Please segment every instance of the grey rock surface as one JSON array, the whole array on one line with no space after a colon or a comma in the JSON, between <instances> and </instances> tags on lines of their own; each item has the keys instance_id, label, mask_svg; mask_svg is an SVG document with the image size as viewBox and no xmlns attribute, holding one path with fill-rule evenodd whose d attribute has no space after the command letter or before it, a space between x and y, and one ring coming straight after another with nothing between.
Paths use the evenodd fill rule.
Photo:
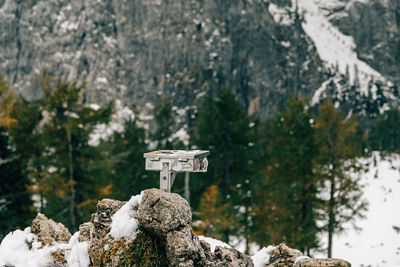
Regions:
<instances>
[{"instance_id":1,"label":"grey rock surface","mask_svg":"<svg viewBox=\"0 0 400 267\"><path fill-rule=\"evenodd\" d=\"M289 247L282 243L278 245L275 249L271 251L269 263L265 266L268 267L292 267L298 257L303 256L302 252L296 249L293 249Z\"/></svg>"},{"instance_id":2,"label":"grey rock surface","mask_svg":"<svg viewBox=\"0 0 400 267\"><path fill-rule=\"evenodd\" d=\"M188 202L176 193L167 193L158 189L150 189L144 191L144 195L136 216L141 226L143 226L148 232L165 238L169 232L181 229L190 224L192 219L192 214Z\"/></svg>"},{"instance_id":3,"label":"grey rock surface","mask_svg":"<svg viewBox=\"0 0 400 267\"><path fill-rule=\"evenodd\" d=\"M225 248L218 246L215 249L215 254L217 259L216 264L215 266L219 266L221 267L225 266L236 267L253 267L254 265L251 258L247 255L240 252L234 249L230 248Z\"/></svg>"},{"instance_id":4,"label":"grey rock surface","mask_svg":"<svg viewBox=\"0 0 400 267\"><path fill-rule=\"evenodd\" d=\"M259 0L231 1L210 0L164 1L157 0L139 1L107 0L103 1L89 0L48 0L26 1L4 0L0 2L0 73L5 75L8 81L28 98L37 98L42 95L43 77L46 73L56 81L67 81L76 80L87 85L83 97L85 101L103 103L115 97L142 106L147 102L154 102L158 94L173 98L174 104L180 107L196 104L205 90L218 90L224 87L230 88L237 96L244 109L254 113L258 111L262 118L268 118L285 103L286 97L294 92L309 97L322 82L321 75L322 65L310 40L303 35L300 27L291 27L275 22L269 11L270 1ZM299 69L302 64L308 67Z\"/></svg>"},{"instance_id":5,"label":"grey rock surface","mask_svg":"<svg viewBox=\"0 0 400 267\"><path fill-rule=\"evenodd\" d=\"M354 1L347 0L339 2L337 8L326 11L330 21L340 29L344 34L352 36L357 46L356 48L359 57L388 78L398 84L400 84L400 4L399 0Z\"/></svg>"},{"instance_id":6,"label":"grey rock surface","mask_svg":"<svg viewBox=\"0 0 400 267\"><path fill-rule=\"evenodd\" d=\"M88 241L89 243L88 253L92 263L94 266L98 266L104 240L105 240L106 236L110 230L112 221L112 217L126 202L116 200L108 199L104 199L99 201L97 205L97 212L93 214L90 222L82 224L79 228L80 234L80 241Z\"/></svg>"},{"instance_id":7,"label":"grey rock surface","mask_svg":"<svg viewBox=\"0 0 400 267\"><path fill-rule=\"evenodd\" d=\"M351 267L351 264L346 261L340 259L330 258L328 259L303 259L297 262L292 266L295 267Z\"/></svg>"},{"instance_id":8,"label":"grey rock surface","mask_svg":"<svg viewBox=\"0 0 400 267\"><path fill-rule=\"evenodd\" d=\"M167 233L166 240L166 245L167 253L171 259L170 264L173 266L193 266L194 262L200 262L205 256L202 247L198 238L193 232L190 226L188 224L182 228L176 231L172 231Z\"/></svg>"},{"instance_id":9,"label":"grey rock surface","mask_svg":"<svg viewBox=\"0 0 400 267\"><path fill-rule=\"evenodd\" d=\"M32 221L31 228L32 233L38 236L39 241L42 242L43 246L50 245L54 242L63 243L68 243L71 237L69 230L61 223L57 223L51 219L48 219L44 214L38 213L35 219Z\"/></svg>"},{"instance_id":10,"label":"grey rock surface","mask_svg":"<svg viewBox=\"0 0 400 267\"><path fill-rule=\"evenodd\" d=\"M158 189L150 189L145 191L136 216L142 229L165 240L167 257L170 261L171 266L216 266L239 267L252 267L253 263L250 257L234 249L226 249L218 246L213 254L210 250L210 245L204 241L199 241L198 237L194 234L190 225L191 221L191 215L190 208L186 200L177 194L167 193Z\"/></svg>"}]
</instances>

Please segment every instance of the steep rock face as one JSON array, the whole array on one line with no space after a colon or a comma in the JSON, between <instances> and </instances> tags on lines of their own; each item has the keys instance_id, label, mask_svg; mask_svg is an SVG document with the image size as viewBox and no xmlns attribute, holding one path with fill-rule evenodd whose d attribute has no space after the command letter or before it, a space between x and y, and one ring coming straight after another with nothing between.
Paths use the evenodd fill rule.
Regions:
<instances>
[{"instance_id":1,"label":"steep rock face","mask_svg":"<svg viewBox=\"0 0 400 267\"><path fill-rule=\"evenodd\" d=\"M269 11L269 1L262 0L252 1L222 1L218 0L162 1L158 0L140 1L108 0L104 1L86 0L33 0L25 1L3 0L0 4L0 72L5 74L9 82L28 97L40 97L44 74L49 74L56 80L76 80L87 83L84 99L96 102L102 102L115 98L126 99L140 105L155 99L158 92L173 98L177 106L193 105L204 90L216 90L226 86L232 89L245 109L254 112L258 111L262 118L268 118L283 104L287 96L295 92L309 97L321 82L319 73L321 65L310 41L301 34L301 28L295 29L275 22ZM300 71L292 66L303 64L308 67ZM305 79L300 87L299 76Z\"/></svg>"},{"instance_id":2,"label":"steep rock face","mask_svg":"<svg viewBox=\"0 0 400 267\"><path fill-rule=\"evenodd\" d=\"M352 36L357 46L357 51L359 58L365 61L375 69L397 84L400 84L400 3L398 0L371 0L367 1L347 0L337 1L335 6L326 10L331 22L338 27L344 34Z\"/></svg>"}]
</instances>

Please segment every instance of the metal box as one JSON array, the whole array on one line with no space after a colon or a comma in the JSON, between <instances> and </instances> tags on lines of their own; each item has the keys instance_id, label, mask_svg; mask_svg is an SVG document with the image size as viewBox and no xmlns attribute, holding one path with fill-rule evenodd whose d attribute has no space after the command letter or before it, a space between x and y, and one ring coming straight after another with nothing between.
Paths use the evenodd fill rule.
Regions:
<instances>
[{"instance_id":1,"label":"metal box","mask_svg":"<svg viewBox=\"0 0 400 267\"><path fill-rule=\"evenodd\" d=\"M165 191L170 192L173 183L175 178L176 174L182 172L207 172L208 162L206 157L209 155L209 151L201 150L160 150L158 151L144 153L145 163L145 169L153 171L160 171L160 189Z\"/></svg>"}]
</instances>

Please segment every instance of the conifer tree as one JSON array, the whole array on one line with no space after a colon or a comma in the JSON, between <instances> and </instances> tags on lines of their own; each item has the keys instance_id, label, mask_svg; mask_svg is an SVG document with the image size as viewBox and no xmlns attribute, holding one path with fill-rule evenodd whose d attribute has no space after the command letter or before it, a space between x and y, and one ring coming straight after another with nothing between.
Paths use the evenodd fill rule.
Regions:
<instances>
[{"instance_id":1,"label":"conifer tree","mask_svg":"<svg viewBox=\"0 0 400 267\"><path fill-rule=\"evenodd\" d=\"M259 182L256 191L258 202L264 204L255 206L257 226L263 234L258 233L255 239L261 246L271 243L285 242L290 246L296 247L309 254L309 250L318 246L317 234L319 230L316 224L318 214L317 209L318 200L317 195L318 190L316 177L313 172L312 162L315 155L315 148L313 138L313 128L311 115L306 109L304 100L297 98L292 98L287 102L285 110L277 115L275 119L270 122L267 136L269 140L267 147L267 167L265 171L265 179Z\"/></svg>"},{"instance_id":2,"label":"conifer tree","mask_svg":"<svg viewBox=\"0 0 400 267\"><path fill-rule=\"evenodd\" d=\"M400 152L400 111L392 109L394 110L388 110L383 113L376 118L372 126L369 136L369 142L372 149L386 152L391 153L395 152L398 153Z\"/></svg>"},{"instance_id":3,"label":"conifer tree","mask_svg":"<svg viewBox=\"0 0 400 267\"><path fill-rule=\"evenodd\" d=\"M227 88L219 91L215 96L209 94L205 99L199 111L199 116L196 122L196 127L194 133L191 137L191 143L194 148L198 148L210 150L210 155L208 159L210 163L207 173L203 174L199 177L191 180L192 196L191 203L195 209L198 207L199 197L209 186L216 183L224 201L229 204L231 212L236 214L237 227L246 232L247 223L243 218L250 216L249 211L250 201L242 201L245 199L243 194L252 189L252 182L248 186L246 183L246 190L237 185L245 185L245 180L253 181L254 176L254 169L250 166L254 160L252 134L251 136L250 118L244 113L242 108L233 95ZM227 229L223 239L227 241L231 230ZM238 213L239 209L245 206L245 213ZM240 233L238 228L234 232Z\"/></svg>"},{"instance_id":4,"label":"conifer tree","mask_svg":"<svg viewBox=\"0 0 400 267\"><path fill-rule=\"evenodd\" d=\"M183 144L177 138L173 138L173 135L177 129L177 125L176 120L177 114L173 108L173 104L171 99L167 99L159 97L157 101L156 107L154 111L154 118L156 125L156 131L151 134L151 138L156 144L156 149L183 149Z\"/></svg>"},{"instance_id":5,"label":"conifer tree","mask_svg":"<svg viewBox=\"0 0 400 267\"><path fill-rule=\"evenodd\" d=\"M315 133L316 143L319 148L319 152L318 157L314 159L315 167L317 174L323 182L327 195L323 208L324 217L326 222L324 227L328 234L328 257L332 256L333 233L338 233L344 230L344 224L350 222L354 223L356 219L363 217L367 204L362 198L361 186L359 184L359 178L355 175L361 172L362 168L356 157L360 155L359 145L353 142L353 137L357 132L357 128L358 124L354 117L347 118L327 99L319 108L319 114L315 122ZM350 176L349 171L353 172L354 177Z\"/></svg>"},{"instance_id":6,"label":"conifer tree","mask_svg":"<svg viewBox=\"0 0 400 267\"><path fill-rule=\"evenodd\" d=\"M14 106L16 96L8 87L4 79L0 75L0 240L9 232L18 227L22 228L28 225L33 216L33 206L31 194L28 192L29 180L25 174L22 162L15 150L15 145L11 142L9 134L11 127L19 122L13 117L12 113Z\"/></svg>"},{"instance_id":7,"label":"conifer tree","mask_svg":"<svg viewBox=\"0 0 400 267\"><path fill-rule=\"evenodd\" d=\"M115 132L112 142L111 156L113 161L112 168L114 184L114 189L112 193L112 196L118 199L129 199L130 196L138 194L144 189L154 187L158 187L158 179L149 179L149 172L146 173L143 162L143 154L148 151L148 146L146 143L146 132L144 128L140 127L140 121L136 115L135 117L127 120L124 124L124 131L121 133Z\"/></svg>"},{"instance_id":8,"label":"conifer tree","mask_svg":"<svg viewBox=\"0 0 400 267\"><path fill-rule=\"evenodd\" d=\"M40 101L43 117L36 130L41 138L43 150L39 158L46 169L42 170L43 183L49 190L44 191L47 204L44 211L51 217L64 223L74 231L82 220L87 220L99 198L107 196L111 193L112 185L107 179L108 162L103 157L102 151L88 144L90 134L96 124L108 122L111 112L111 105L95 110L82 104L80 96L81 87L73 83L62 83L54 88L49 85L45 91L45 98Z\"/></svg>"},{"instance_id":9,"label":"conifer tree","mask_svg":"<svg viewBox=\"0 0 400 267\"><path fill-rule=\"evenodd\" d=\"M32 196L28 191L29 181L22 171L23 167L20 160L13 150L9 138L8 134L5 128L1 127L0 130L0 240L9 232L17 228L25 228L33 217L33 209Z\"/></svg>"}]
</instances>

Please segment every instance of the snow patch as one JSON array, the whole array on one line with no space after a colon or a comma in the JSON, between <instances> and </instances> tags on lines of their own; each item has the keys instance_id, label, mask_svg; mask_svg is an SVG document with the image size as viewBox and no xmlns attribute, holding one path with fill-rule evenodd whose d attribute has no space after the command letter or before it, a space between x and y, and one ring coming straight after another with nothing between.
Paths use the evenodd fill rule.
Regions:
<instances>
[{"instance_id":1,"label":"snow patch","mask_svg":"<svg viewBox=\"0 0 400 267\"><path fill-rule=\"evenodd\" d=\"M334 67L338 66L340 73L345 74L348 72L350 81L354 81L358 72L360 87L363 92L367 92L369 79L384 81L385 83L385 78L379 73L362 60L358 59L356 51L356 45L352 37L343 34L334 26L330 22L322 13L319 6L320 1L316 0L299 0L298 2L299 12L304 14L305 21L302 26L304 30L314 43L321 59L326 62L328 67Z\"/></svg>"},{"instance_id":2,"label":"snow patch","mask_svg":"<svg viewBox=\"0 0 400 267\"><path fill-rule=\"evenodd\" d=\"M273 246L269 246L267 247L268 248L264 247L253 255L251 258L252 258L254 265L254 267L263 267L267 265L268 262L269 264L270 255L271 251L275 249L277 247Z\"/></svg>"},{"instance_id":3,"label":"snow patch","mask_svg":"<svg viewBox=\"0 0 400 267\"><path fill-rule=\"evenodd\" d=\"M361 162L368 167L368 172L362 175L362 179L364 198L369 201L369 209L365 214L367 218L357 221L357 226L361 228L360 232L348 226L348 230L342 234L334 235L333 244L333 257L345 259L353 264L351 265L356 267L365 266L372 266L387 267L400 266L400 234L396 233L392 226L400 226L400 214L399 210L400 196L400 155L394 154L386 158L382 158L378 152L374 152L371 158L365 159ZM321 238L325 245L327 244L326 233ZM327 255L317 254L315 256L322 257Z\"/></svg>"},{"instance_id":4,"label":"snow patch","mask_svg":"<svg viewBox=\"0 0 400 267\"><path fill-rule=\"evenodd\" d=\"M71 238L69 243L68 246L70 250L66 252L66 258L68 265L68 267L88 267L90 264L90 259L88 253L88 242L79 242L79 238L80 234L79 232L76 232Z\"/></svg>"},{"instance_id":5,"label":"snow patch","mask_svg":"<svg viewBox=\"0 0 400 267\"><path fill-rule=\"evenodd\" d=\"M75 233L71 238L69 243L67 244L54 243L49 246L47 245L42 248L42 243L38 241L38 237L31 232L31 228L29 227L23 231L17 230L8 234L3 240L0 245L0 266L28 267L41 267L52 266L53 260L51 254L58 250L65 250L67 263L69 267L88 267L90 263L88 252L88 242L79 242L79 232Z\"/></svg>"},{"instance_id":6,"label":"snow patch","mask_svg":"<svg viewBox=\"0 0 400 267\"><path fill-rule=\"evenodd\" d=\"M109 233L113 238L118 239L125 237L133 240L138 232L138 222L136 218L136 213L139 206L142 200L144 192L142 191L140 195L132 196L130 200L115 213L112 217L112 221L110 233Z\"/></svg>"}]
</instances>

